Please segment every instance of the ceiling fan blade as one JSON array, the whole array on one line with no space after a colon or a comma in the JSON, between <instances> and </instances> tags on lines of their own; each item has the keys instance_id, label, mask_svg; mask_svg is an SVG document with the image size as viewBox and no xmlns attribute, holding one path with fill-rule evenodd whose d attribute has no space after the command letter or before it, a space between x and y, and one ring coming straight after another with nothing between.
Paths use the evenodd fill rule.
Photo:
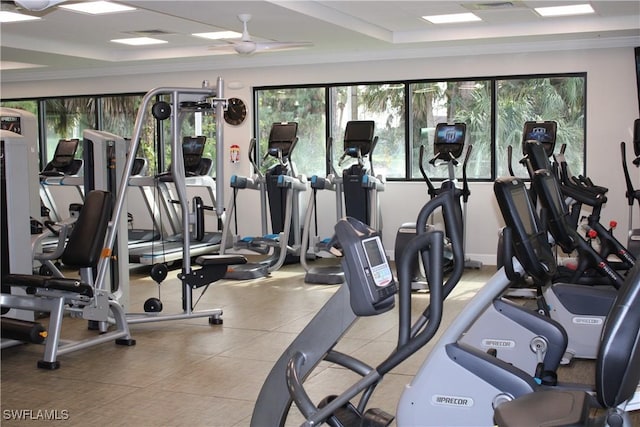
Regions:
<instances>
[{"instance_id":1,"label":"ceiling fan blade","mask_svg":"<svg viewBox=\"0 0 640 427\"><path fill-rule=\"evenodd\" d=\"M251 14L239 14L238 19L243 23L243 31L241 39L226 45L213 46L209 48L209 50L216 51L223 53L230 53L235 52L241 55L248 55L259 52L278 51L298 49L310 46L313 44L309 42L290 42L264 41L264 42L252 40L248 31L248 23L251 18Z\"/></svg>"},{"instance_id":2,"label":"ceiling fan blade","mask_svg":"<svg viewBox=\"0 0 640 427\"><path fill-rule=\"evenodd\" d=\"M235 43L229 43L231 44L221 45L216 45L208 47L208 50L216 53L223 54L235 54L237 53Z\"/></svg>"},{"instance_id":3,"label":"ceiling fan blade","mask_svg":"<svg viewBox=\"0 0 640 427\"><path fill-rule=\"evenodd\" d=\"M299 49L312 46L314 45L310 42L256 42L256 52L277 51L281 51Z\"/></svg>"}]
</instances>

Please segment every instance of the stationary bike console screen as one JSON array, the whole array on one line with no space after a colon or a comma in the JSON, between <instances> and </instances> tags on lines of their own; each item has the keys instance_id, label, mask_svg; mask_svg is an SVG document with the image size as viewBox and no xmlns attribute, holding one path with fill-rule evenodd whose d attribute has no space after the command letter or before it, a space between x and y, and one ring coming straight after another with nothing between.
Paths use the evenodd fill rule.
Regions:
<instances>
[{"instance_id":1,"label":"stationary bike console screen","mask_svg":"<svg viewBox=\"0 0 640 427\"><path fill-rule=\"evenodd\" d=\"M522 146L523 144L523 155L525 155L525 145L527 141L537 141L544 147L547 157L550 157L553 153L555 147L557 130L557 123L554 121L529 121L524 123Z\"/></svg>"},{"instance_id":2,"label":"stationary bike console screen","mask_svg":"<svg viewBox=\"0 0 640 427\"><path fill-rule=\"evenodd\" d=\"M436 125L434 144L434 152L437 153L437 158L443 160L450 160L450 158L458 158L461 156L464 146L466 134L466 123L460 123L450 124L446 123L440 123Z\"/></svg>"}]
</instances>

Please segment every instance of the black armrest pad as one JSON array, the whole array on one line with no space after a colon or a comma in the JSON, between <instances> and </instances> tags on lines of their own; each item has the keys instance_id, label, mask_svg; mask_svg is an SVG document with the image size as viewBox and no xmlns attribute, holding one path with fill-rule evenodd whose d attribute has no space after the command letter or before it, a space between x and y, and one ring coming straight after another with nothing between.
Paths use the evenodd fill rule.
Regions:
<instances>
[{"instance_id":1,"label":"black armrest pad","mask_svg":"<svg viewBox=\"0 0 640 427\"><path fill-rule=\"evenodd\" d=\"M247 258L241 255L202 255L197 258L196 261L197 264L202 266L211 265L226 265L247 264Z\"/></svg>"}]
</instances>

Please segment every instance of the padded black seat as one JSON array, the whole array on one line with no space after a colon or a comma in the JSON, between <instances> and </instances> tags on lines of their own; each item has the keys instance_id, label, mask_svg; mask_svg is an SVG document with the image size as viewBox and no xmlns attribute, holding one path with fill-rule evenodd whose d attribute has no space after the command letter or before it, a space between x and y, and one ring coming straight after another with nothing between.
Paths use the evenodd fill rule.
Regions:
<instances>
[{"instance_id":1,"label":"padded black seat","mask_svg":"<svg viewBox=\"0 0 640 427\"><path fill-rule=\"evenodd\" d=\"M109 192L94 190L87 194L84 204L61 257L62 262L68 266L83 269L96 267L100 257L104 242L100 236L105 236L111 215L113 200ZM89 284L83 283L75 279L59 278L22 274L8 274L3 277L3 284L32 288L30 293L35 293L35 289L44 289L70 292L89 297L93 297L93 287Z\"/></svg>"},{"instance_id":2,"label":"padded black seat","mask_svg":"<svg viewBox=\"0 0 640 427\"><path fill-rule=\"evenodd\" d=\"M22 274L12 274L4 276L3 283L27 288L27 293L31 294L35 293L36 288L48 290L54 290L75 293L81 296L89 297L93 297L93 287L76 279L60 278Z\"/></svg>"},{"instance_id":3,"label":"padded black seat","mask_svg":"<svg viewBox=\"0 0 640 427\"><path fill-rule=\"evenodd\" d=\"M130 334L124 310L117 300L99 287L94 288L93 272L100 259L109 255L104 249L105 238L112 211L113 199L108 191L92 190L86 195L84 204L63 252L61 258L65 264L79 269L81 280L59 277L39 276L23 274L8 274L3 277L3 284L26 288L27 295L0 294L0 302L3 307L49 313L49 324L43 359L36 364L39 368L51 370L59 368L58 356L112 340L119 345L136 345ZM115 329L110 331L105 329L99 336L78 341L61 343L62 321L69 304L73 304L73 310L87 320L106 325L111 318L115 323Z\"/></svg>"},{"instance_id":4,"label":"padded black seat","mask_svg":"<svg viewBox=\"0 0 640 427\"><path fill-rule=\"evenodd\" d=\"M203 267L199 269L193 270L189 273L181 273L178 277L187 283L191 288L198 288L202 286L206 286L225 277L229 266L232 265L246 264L247 260L244 256L231 254L229 255L203 255L196 258L195 263Z\"/></svg>"},{"instance_id":5,"label":"padded black seat","mask_svg":"<svg viewBox=\"0 0 640 427\"><path fill-rule=\"evenodd\" d=\"M196 259L196 263L201 266L218 265L246 264L247 260L245 256L239 255L234 255L204 255L200 256Z\"/></svg>"}]
</instances>

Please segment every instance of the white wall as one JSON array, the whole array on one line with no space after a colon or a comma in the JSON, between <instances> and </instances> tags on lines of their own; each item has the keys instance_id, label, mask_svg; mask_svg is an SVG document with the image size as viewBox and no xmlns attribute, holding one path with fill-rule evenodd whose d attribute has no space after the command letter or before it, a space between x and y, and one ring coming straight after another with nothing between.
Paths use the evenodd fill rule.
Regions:
<instances>
[{"instance_id":1,"label":"white wall","mask_svg":"<svg viewBox=\"0 0 640 427\"><path fill-rule=\"evenodd\" d=\"M279 67L256 69L216 70L213 58L211 70L199 72L167 73L99 78L12 83L2 84L2 98L9 98L146 91L156 87L174 86L199 87L205 78L213 83L219 75L226 81L243 85L240 89L225 89L225 97L239 97L251 104L252 86L395 80L407 79L473 77L551 73L587 72L587 174L598 184L609 188L609 201L603 212L603 224L614 218L620 224L616 236L626 242L628 209L624 195L625 188L620 161L619 141L631 142L633 120L639 116L633 47L515 54L435 58ZM468 209L467 251L470 257L491 264L495 263L495 250L499 220L491 183L472 183ZM391 182L381 196L384 224L384 244L388 251L392 251L397 228L402 222L413 221L423 202L427 200L424 184L417 182ZM252 111L240 127L225 126L224 145L240 144L242 161L235 165L228 163L225 172L226 183L231 174L247 175L251 171L245 154L251 137ZM239 210L240 224L248 225L242 233L251 234L259 232L258 195L243 194ZM328 229L334 218L333 205L321 214L323 229ZM640 187L638 169L631 168L634 181ZM323 195L328 198L323 208L331 204L330 195Z\"/></svg>"}]
</instances>

